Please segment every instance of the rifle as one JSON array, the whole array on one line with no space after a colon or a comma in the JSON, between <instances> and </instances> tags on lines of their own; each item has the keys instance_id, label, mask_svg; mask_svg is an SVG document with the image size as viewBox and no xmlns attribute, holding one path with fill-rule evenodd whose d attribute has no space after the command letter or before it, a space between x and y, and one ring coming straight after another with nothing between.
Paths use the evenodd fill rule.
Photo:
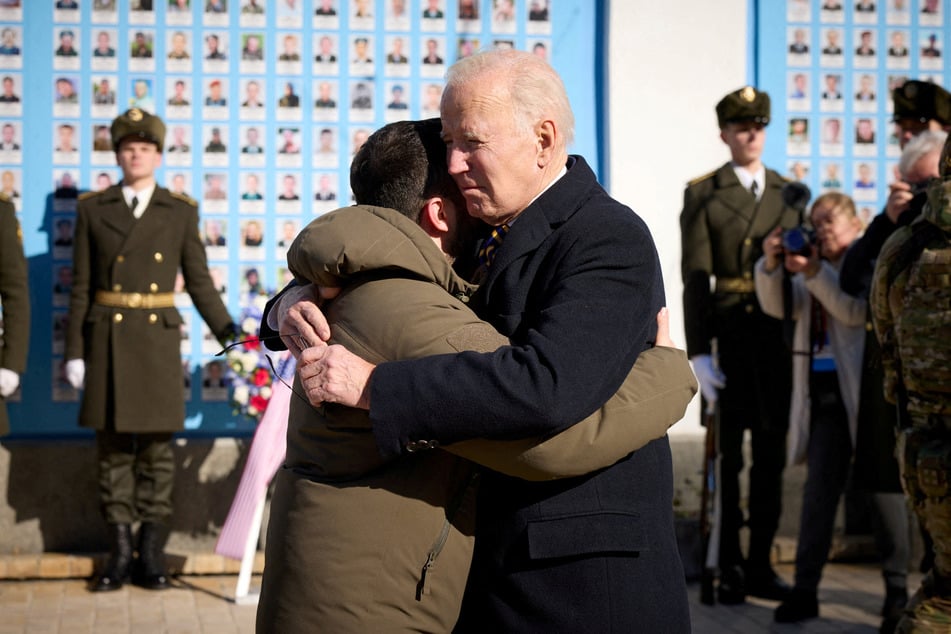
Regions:
<instances>
[{"instance_id":1,"label":"rifle","mask_svg":"<svg viewBox=\"0 0 951 634\"><path fill-rule=\"evenodd\" d=\"M707 605L715 605L714 586L718 565L720 533L721 501L718 483L720 478L719 417L719 409L716 402L707 402L703 417L706 428L703 473L703 486L701 492L700 525L702 561L702 567L700 587L700 602ZM711 355L716 366L717 360L717 342L714 338L711 343Z\"/></svg>"}]
</instances>

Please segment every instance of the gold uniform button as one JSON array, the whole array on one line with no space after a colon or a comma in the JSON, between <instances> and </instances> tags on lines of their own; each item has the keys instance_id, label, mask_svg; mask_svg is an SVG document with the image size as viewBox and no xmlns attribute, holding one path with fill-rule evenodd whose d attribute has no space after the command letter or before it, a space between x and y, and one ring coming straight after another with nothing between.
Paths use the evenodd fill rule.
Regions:
<instances>
[{"instance_id":1,"label":"gold uniform button","mask_svg":"<svg viewBox=\"0 0 951 634\"><path fill-rule=\"evenodd\" d=\"M125 259L124 255L118 255L116 259L116 260L118 263L122 263L126 260Z\"/></svg>"},{"instance_id":2,"label":"gold uniform button","mask_svg":"<svg viewBox=\"0 0 951 634\"><path fill-rule=\"evenodd\" d=\"M869 332L873 331L874 327L872 322L866 322L865 327L866 331Z\"/></svg>"},{"instance_id":3,"label":"gold uniform button","mask_svg":"<svg viewBox=\"0 0 951 634\"><path fill-rule=\"evenodd\" d=\"M155 293L158 291L158 284L154 282L150 284L150 292Z\"/></svg>"},{"instance_id":4,"label":"gold uniform button","mask_svg":"<svg viewBox=\"0 0 951 634\"><path fill-rule=\"evenodd\" d=\"M113 291L118 292L120 292L122 289L122 285L120 284L115 284L113 287Z\"/></svg>"},{"instance_id":5,"label":"gold uniform button","mask_svg":"<svg viewBox=\"0 0 951 634\"><path fill-rule=\"evenodd\" d=\"M159 263L163 262L164 257L162 253L158 252L157 251L154 255L154 260Z\"/></svg>"},{"instance_id":6,"label":"gold uniform button","mask_svg":"<svg viewBox=\"0 0 951 634\"><path fill-rule=\"evenodd\" d=\"M745 246L749 246L752 244L752 240L750 238L746 238L743 243Z\"/></svg>"},{"instance_id":7,"label":"gold uniform button","mask_svg":"<svg viewBox=\"0 0 951 634\"><path fill-rule=\"evenodd\" d=\"M153 314L150 314L148 319L150 324L154 324L158 322L158 318L156 314L152 313Z\"/></svg>"},{"instance_id":8,"label":"gold uniform button","mask_svg":"<svg viewBox=\"0 0 951 634\"><path fill-rule=\"evenodd\" d=\"M114 320L116 323L120 323L123 319L123 315L120 313L118 313L114 315Z\"/></svg>"},{"instance_id":9,"label":"gold uniform button","mask_svg":"<svg viewBox=\"0 0 951 634\"><path fill-rule=\"evenodd\" d=\"M745 309L746 313L751 314L754 310L753 306L749 304L748 303L745 307Z\"/></svg>"},{"instance_id":10,"label":"gold uniform button","mask_svg":"<svg viewBox=\"0 0 951 634\"><path fill-rule=\"evenodd\" d=\"M743 278L747 280L753 279L752 278L752 273L750 272L746 272L743 274Z\"/></svg>"}]
</instances>

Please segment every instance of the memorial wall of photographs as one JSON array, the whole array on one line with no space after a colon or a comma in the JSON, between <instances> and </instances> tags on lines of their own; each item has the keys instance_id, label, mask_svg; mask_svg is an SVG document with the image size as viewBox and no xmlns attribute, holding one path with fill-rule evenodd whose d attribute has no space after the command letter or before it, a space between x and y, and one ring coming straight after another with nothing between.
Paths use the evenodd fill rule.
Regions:
<instances>
[{"instance_id":1,"label":"memorial wall of photographs","mask_svg":"<svg viewBox=\"0 0 951 634\"><path fill-rule=\"evenodd\" d=\"M894 180L900 150L892 118L891 91L908 79L922 79L947 87L946 46L949 40L948 0L785 0L785 11L775 11L771 2L759 2L757 84L772 97L772 116L765 160L769 165L796 180L806 183L815 195L836 189L852 196L863 220L867 222L884 207L889 183Z\"/></svg>"},{"instance_id":2,"label":"memorial wall of photographs","mask_svg":"<svg viewBox=\"0 0 951 634\"><path fill-rule=\"evenodd\" d=\"M30 376L12 402L15 434L75 434L75 409L79 394L67 384L62 372L77 194L102 189L120 180L110 137L110 120L131 106L161 115L167 126L163 164L157 175L158 183L197 200L211 273L234 317L257 317L262 297L287 283L286 249L300 228L317 215L350 203L349 166L351 156L373 130L391 121L437 116L445 69L460 57L485 48L513 47L547 57L564 77L579 121L575 149L597 164L594 54L597 3L581 0L0 0L0 189L14 200L24 231L34 306L30 353ZM177 304L186 322L182 330L183 382L188 408L187 428L198 433L246 433L252 423L231 416L227 381L219 381L219 345L191 305L188 293L176 292Z\"/></svg>"}]
</instances>

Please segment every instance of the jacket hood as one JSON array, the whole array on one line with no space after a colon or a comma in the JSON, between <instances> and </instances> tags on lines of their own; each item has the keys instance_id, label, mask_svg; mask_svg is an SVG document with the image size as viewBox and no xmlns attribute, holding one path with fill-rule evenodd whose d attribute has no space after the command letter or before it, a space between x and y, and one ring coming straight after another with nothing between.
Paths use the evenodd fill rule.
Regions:
<instances>
[{"instance_id":1,"label":"jacket hood","mask_svg":"<svg viewBox=\"0 0 951 634\"><path fill-rule=\"evenodd\" d=\"M420 278L437 284L453 295L470 295L476 288L456 274L443 253L428 235L413 221L393 209L364 205L356 205L333 211L319 217L306 226L293 242L287 253L288 266L296 279L325 286L340 287L353 277L385 270L389 276L400 271L408 277Z\"/></svg>"}]
</instances>

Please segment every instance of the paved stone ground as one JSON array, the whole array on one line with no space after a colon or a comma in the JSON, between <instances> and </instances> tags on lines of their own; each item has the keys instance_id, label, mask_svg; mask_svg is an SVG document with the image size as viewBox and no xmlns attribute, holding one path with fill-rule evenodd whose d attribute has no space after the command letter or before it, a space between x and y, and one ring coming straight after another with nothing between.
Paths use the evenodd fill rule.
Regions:
<instances>
[{"instance_id":1,"label":"paved stone ground","mask_svg":"<svg viewBox=\"0 0 951 634\"><path fill-rule=\"evenodd\" d=\"M127 586L114 593L95 594L87 592L84 579L43 579L16 581L0 581L0 634L81 634L253 634L256 606L235 604L234 598L236 575L182 575L176 579L174 588L158 592ZM820 618L797 625L777 625L772 621L775 602L753 599L740 606L706 606L699 603L698 584L689 585L693 631L697 634L757 634L765 632L788 632L874 634L878 628L883 588L879 569L871 564L837 564L827 566L820 589ZM792 579L792 564L779 564L776 570L786 579ZM913 574L909 580L912 589L917 586L921 575ZM259 587L260 576L254 575L251 582L252 591Z\"/></svg>"}]
</instances>

